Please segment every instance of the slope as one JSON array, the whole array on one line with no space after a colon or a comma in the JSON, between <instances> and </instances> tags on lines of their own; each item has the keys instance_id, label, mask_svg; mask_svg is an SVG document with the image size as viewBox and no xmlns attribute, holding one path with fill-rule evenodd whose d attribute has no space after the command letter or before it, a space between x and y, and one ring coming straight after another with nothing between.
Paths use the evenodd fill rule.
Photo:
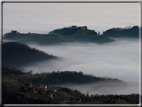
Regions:
<instances>
[{"instance_id":1,"label":"slope","mask_svg":"<svg viewBox=\"0 0 142 107\"><path fill-rule=\"evenodd\" d=\"M34 48L31 48L27 45L15 42L5 42L7 43L3 43L2 46L2 61L3 65L11 67L17 67L29 65L35 63L42 61L53 59L57 59L58 57L51 55L48 54L42 51L40 51Z\"/></svg>"}]
</instances>

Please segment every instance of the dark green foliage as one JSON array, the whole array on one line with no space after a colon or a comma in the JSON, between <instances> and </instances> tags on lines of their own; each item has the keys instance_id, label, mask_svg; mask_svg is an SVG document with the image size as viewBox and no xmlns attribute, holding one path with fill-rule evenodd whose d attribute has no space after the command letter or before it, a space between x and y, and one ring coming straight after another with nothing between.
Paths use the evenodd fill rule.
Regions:
<instances>
[{"instance_id":1,"label":"dark green foliage","mask_svg":"<svg viewBox=\"0 0 142 107\"><path fill-rule=\"evenodd\" d=\"M24 66L34 63L47 60L56 58L58 58L52 55L50 55L42 51L40 51L34 48L30 48L28 45L22 44L15 42L9 42L2 44L2 61L3 65L5 65L11 67L17 67Z\"/></svg>"},{"instance_id":2,"label":"dark green foliage","mask_svg":"<svg viewBox=\"0 0 142 107\"><path fill-rule=\"evenodd\" d=\"M56 29L52 31L47 34L41 34L31 33L23 34L16 31L11 31L10 33L6 33L4 36L4 39L12 40L16 40L21 43L36 43L42 45L54 44L70 42L86 42L99 43L103 43L112 42L115 40L108 37L124 37L139 38L139 28L138 26L134 26L130 28L115 28L109 29L105 31L104 31L102 35L98 34L93 30L88 30L86 26L79 27L75 26L70 26L72 27L65 27L60 29Z\"/></svg>"},{"instance_id":3,"label":"dark green foliage","mask_svg":"<svg viewBox=\"0 0 142 107\"><path fill-rule=\"evenodd\" d=\"M85 102L90 102L90 101L94 103L95 104L100 104L98 103L103 104L139 104L139 94L135 94L123 95L113 95L110 94L106 95L93 95L89 96L85 95L87 96L82 96L81 99L82 102L87 103Z\"/></svg>"},{"instance_id":4,"label":"dark green foliage","mask_svg":"<svg viewBox=\"0 0 142 107\"><path fill-rule=\"evenodd\" d=\"M80 27L74 26L70 26L72 27L65 27L60 29L56 29L48 33L50 34L54 35L52 34L57 35L69 35L78 34L78 35L82 33L82 34L91 35L97 35L97 33L93 30L86 29L88 28L85 26Z\"/></svg>"},{"instance_id":5,"label":"dark green foliage","mask_svg":"<svg viewBox=\"0 0 142 107\"><path fill-rule=\"evenodd\" d=\"M22 78L17 81L21 82L25 82L26 81L31 82L35 84L41 83L44 84L56 84L69 83L82 84L94 82L103 81L115 81L124 83L121 80L108 78L109 79L105 78L97 77L96 76L84 75L80 72L72 71L64 71L66 72L61 72L45 73L43 76L41 73L41 76L34 78L30 77L32 78L28 78L24 79Z\"/></svg>"},{"instance_id":6,"label":"dark green foliage","mask_svg":"<svg viewBox=\"0 0 142 107\"><path fill-rule=\"evenodd\" d=\"M52 31L48 34L39 34L31 33L23 34L18 32L14 32L13 34L13 31L9 33L7 33L4 35L4 39L12 40L16 40L21 43L36 43L42 45L54 44L70 42L84 42L101 43L105 43L114 41L115 40L108 38L110 37L104 37L99 35L93 30L88 30L86 26L80 27L73 26L71 27L64 28L60 29L57 29Z\"/></svg>"},{"instance_id":7,"label":"dark green foliage","mask_svg":"<svg viewBox=\"0 0 142 107\"><path fill-rule=\"evenodd\" d=\"M103 32L102 36L115 37L128 37L135 38L139 38L139 30L140 30L138 26L134 26L131 28L113 28L108 30L104 32Z\"/></svg>"},{"instance_id":8,"label":"dark green foliage","mask_svg":"<svg viewBox=\"0 0 142 107\"><path fill-rule=\"evenodd\" d=\"M88 82L88 78L91 78L91 81L93 77L95 77L94 79L98 78L98 80L107 80L105 81L113 80L118 82L122 82L120 80L116 79L109 79L97 77L93 76L85 75L80 71L81 72L68 72L70 71L62 72L58 72L40 74L31 76L26 74L22 75L15 75L15 78L12 77L14 76L3 76L2 89L2 103L5 104L49 104L58 103L58 104L66 100L66 98L71 99L81 99L81 102L67 102L69 103L96 104L138 104L139 102L139 94L120 95L99 95L94 93L94 95L89 95L89 92L86 93L88 94L82 94L80 91L76 90L68 89L70 88L52 87L48 86L47 92L41 91L43 90L38 90L37 93L32 93L31 88L27 87L24 86L26 86L32 81L33 85L38 87L40 83L41 84L45 81L47 85L48 77L49 76L53 77L53 75L56 75L55 78L50 80L50 82L55 82L56 84L56 78L58 79L59 74L62 75L69 77L70 75L74 75L74 81L78 79L75 78L80 78L77 80L84 79ZM54 99L53 99L46 95L50 94L49 93L53 94ZM54 92L49 89L56 89L58 91ZM62 82L66 81L70 81L67 79L62 79ZM22 80L26 80L27 82L22 83L22 81ZM18 82L13 83L16 79L17 81ZM17 78L20 78L21 81L18 81L19 79ZM82 81L78 82L78 83L82 83ZM20 88L15 88L18 86ZM39 83L38 85L35 83Z\"/></svg>"},{"instance_id":9,"label":"dark green foliage","mask_svg":"<svg viewBox=\"0 0 142 107\"><path fill-rule=\"evenodd\" d=\"M69 95L74 95L74 92L68 88L61 88L60 91L61 91L71 94Z\"/></svg>"},{"instance_id":10,"label":"dark green foliage","mask_svg":"<svg viewBox=\"0 0 142 107\"><path fill-rule=\"evenodd\" d=\"M12 75L10 74L18 75L25 74L25 73L21 71L14 68L10 68L5 66L2 66L2 75Z\"/></svg>"},{"instance_id":11,"label":"dark green foliage","mask_svg":"<svg viewBox=\"0 0 142 107\"><path fill-rule=\"evenodd\" d=\"M53 102L49 102L49 100L42 97L37 97L39 96L35 97L38 99L34 99L33 97L27 97L26 93L25 92L23 93L12 90L8 87L7 83L4 83L3 81L2 86L2 103L5 104L46 104L51 103Z\"/></svg>"}]
</instances>

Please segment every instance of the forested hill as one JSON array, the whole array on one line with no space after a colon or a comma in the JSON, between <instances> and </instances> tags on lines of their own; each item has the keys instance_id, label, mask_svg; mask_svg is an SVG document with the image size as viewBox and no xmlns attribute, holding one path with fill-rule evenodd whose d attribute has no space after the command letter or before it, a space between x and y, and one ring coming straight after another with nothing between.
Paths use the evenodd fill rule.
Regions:
<instances>
[{"instance_id":1,"label":"forested hill","mask_svg":"<svg viewBox=\"0 0 142 107\"><path fill-rule=\"evenodd\" d=\"M49 32L49 34L58 35L81 35L79 36L84 35L96 35L97 36L98 35L96 31L87 29L87 26L78 27L76 26L72 26L70 27L66 27L58 29L52 30L54 31Z\"/></svg>"},{"instance_id":2,"label":"forested hill","mask_svg":"<svg viewBox=\"0 0 142 107\"><path fill-rule=\"evenodd\" d=\"M138 26L132 26L134 27L122 28L115 28L109 29L103 32L102 36L113 37L128 37L135 38L139 38L139 30L140 30Z\"/></svg>"},{"instance_id":3,"label":"forested hill","mask_svg":"<svg viewBox=\"0 0 142 107\"><path fill-rule=\"evenodd\" d=\"M43 34L29 33L31 32L23 34L16 31L11 31L10 33L6 33L4 36L4 39L12 40L16 40L21 43L30 43L28 42L36 43L42 45L55 44L59 43L72 42L83 42L100 43L105 43L114 41L115 40L111 39L108 37L101 36L97 34L94 30L88 30L86 26L80 27L73 26L69 27L66 27L59 29L54 30L47 34Z\"/></svg>"},{"instance_id":4,"label":"forested hill","mask_svg":"<svg viewBox=\"0 0 142 107\"><path fill-rule=\"evenodd\" d=\"M121 80L118 80L116 77L115 79L111 78L97 77L96 76L83 74L83 72L79 71L81 72L71 71L58 71L56 72L54 71L50 73L36 74L34 75L30 78L25 78L27 79L21 78L20 77L18 81L23 82L31 82L35 84L39 84L39 83L51 85L58 84L71 83L78 84L82 84L94 82L115 82L119 83L117 84L122 83L126 85L126 83ZM36 76L36 78L33 77Z\"/></svg>"},{"instance_id":5,"label":"forested hill","mask_svg":"<svg viewBox=\"0 0 142 107\"><path fill-rule=\"evenodd\" d=\"M2 66L2 75L20 75L25 74L25 73L19 70L12 68L4 66Z\"/></svg>"},{"instance_id":6,"label":"forested hill","mask_svg":"<svg viewBox=\"0 0 142 107\"><path fill-rule=\"evenodd\" d=\"M115 40L109 37L124 37L135 38L139 38L139 32L140 28L137 26L122 28L112 28L105 31L104 31L102 35L98 34L95 30L91 30L89 29L85 26L78 27L76 26L69 26L71 27L66 27L58 29L51 31L47 34L43 34L31 33L20 33L16 31L12 31L8 33L4 34L4 40L16 40L21 43L36 43L42 45L56 44L60 43L77 42L83 42L100 43L105 43L112 42Z\"/></svg>"},{"instance_id":7,"label":"forested hill","mask_svg":"<svg viewBox=\"0 0 142 107\"><path fill-rule=\"evenodd\" d=\"M37 62L53 59L57 59L58 57L51 55L48 54L42 51L40 51L34 48L30 48L28 45L22 44L15 42L5 42L7 43L3 43L2 46L2 61L3 65L11 67L18 67L32 64Z\"/></svg>"},{"instance_id":8,"label":"forested hill","mask_svg":"<svg viewBox=\"0 0 142 107\"><path fill-rule=\"evenodd\" d=\"M81 72L71 71L60 71L49 73L34 74L32 75L28 73L21 74L21 72L16 72L15 71L15 69L7 67L3 67L2 72L3 73L6 71L4 69L8 70L7 71L4 76L3 74L2 88L2 104L64 104L62 103L68 104L66 103L73 104L139 104L139 94L133 93L134 94L124 95L125 94L121 95L114 94L116 95L111 94L103 95L105 94L100 95L97 93L95 91L98 87L99 86L94 87L94 92L93 94L89 94L89 92L85 93L82 93L76 89L76 87L73 89L66 88L65 86L63 87L59 85L49 85L54 83L57 83L56 84L68 82L77 84L84 83L96 82L97 84L101 82L97 82L99 81L103 81L100 83L111 86L110 85L106 83L111 82L116 83L110 87L116 87L111 89L111 90L115 89L120 88L116 86L120 85L124 87L128 84L116 79L106 78L97 77L85 74ZM46 90L45 88L40 87L41 84L46 85L48 85ZM100 92L103 89L107 90L107 86L106 88L102 87L100 87ZM16 73L13 75L9 75L9 73L14 73L14 72ZM85 87L88 88L90 87Z\"/></svg>"}]
</instances>

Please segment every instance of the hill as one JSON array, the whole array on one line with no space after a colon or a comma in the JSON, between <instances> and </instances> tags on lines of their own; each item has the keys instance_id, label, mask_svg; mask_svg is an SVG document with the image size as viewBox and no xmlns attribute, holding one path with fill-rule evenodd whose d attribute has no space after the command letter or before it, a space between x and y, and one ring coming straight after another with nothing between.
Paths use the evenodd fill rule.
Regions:
<instances>
[{"instance_id":1,"label":"hill","mask_svg":"<svg viewBox=\"0 0 142 107\"><path fill-rule=\"evenodd\" d=\"M31 75L27 74L11 75L3 76L2 87L2 103L5 104L61 104L65 103L72 104L138 104L139 102L139 94L121 95L99 95L96 93L90 95L88 94L81 93L80 91L63 87L49 86L47 82L46 81L50 80L51 83L57 83L57 79L53 79L56 78L61 79L62 76L62 79L63 77L62 82L64 82L70 79L69 77L70 75L75 77L69 80L77 83L80 83L80 81L84 82L84 78L86 81L89 80L89 82L96 80L97 79L101 81L117 81L116 84L116 85L120 83L118 82L122 82L122 81L115 79L108 79L99 77L95 77L87 75L85 75L81 72L72 72L67 71L65 72L57 72ZM46 91L45 89L40 87L41 85L40 85L41 83L43 87L45 85L48 85ZM65 75L68 78L64 79ZM9 70L11 70L11 68L6 69ZM59 76L61 77L58 78L58 76ZM49 79L53 78L52 79L52 80ZM90 81L89 79L90 77Z\"/></svg>"},{"instance_id":2,"label":"hill","mask_svg":"<svg viewBox=\"0 0 142 107\"><path fill-rule=\"evenodd\" d=\"M2 82L2 104L139 104L139 94L120 95L103 95L93 94L91 95L87 94L83 94L77 90L73 90L68 88L54 87L48 87L48 90L46 91L40 91L37 85L27 89L19 86L19 89L16 85L14 86L10 86L8 82ZM37 92L33 91L34 88L33 87L37 87ZM51 90L58 90L55 92L49 90Z\"/></svg>"},{"instance_id":3,"label":"hill","mask_svg":"<svg viewBox=\"0 0 142 107\"><path fill-rule=\"evenodd\" d=\"M16 31L12 31L9 33L7 33L4 35L4 39L12 40L16 40L21 43L30 43L28 42L36 43L42 45L54 44L68 42L84 42L101 43L105 43L114 41L115 40L111 39L108 37L101 36L97 34L94 30L90 30L85 26L80 27L74 26L70 26L72 27L65 27L60 29L56 29L52 31L47 34L41 34L31 33L27 33L23 34Z\"/></svg>"},{"instance_id":4,"label":"hill","mask_svg":"<svg viewBox=\"0 0 142 107\"><path fill-rule=\"evenodd\" d=\"M140 28L137 26L122 28L112 28L105 31L104 31L102 35L99 35L95 30L91 30L86 27L88 26L83 26L79 27L75 26L71 26L69 27L65 27L51 31L47 34L43 34L31 33L20 33L16 31L12 31L8 33L4 34L4 39L11 40L15 40L21 43L36 43L42 45L56 44L60 43L71 42L84 42L99 43L105 43L112 42L115 40L109 37L114 37L121 38L119 37L139 38L139 32Z\"/></svg>"},{"instance_id":5,"label":"hill","mask_svg":"<svg viewBox=\"0 0 142 107\"><path fill-rule=\"evenodd\" d=\"M48 54L42 51L40 51L34 48L31 48L27 45L15 42L5 42L7 43L3 43L2 46L2 61L3 65L11 67L17 67L29 65L35 63L42 61L53 59L57 59L58 57L51 55Z\"/></svg>"},{"instance_id":6,"label":"hill","mask_svg":"<svg viewBox=\"0 0 142 107\"><path fill-rule=\"evenodd\" d=\"M113 37L118 37L116 38L120 37L118 38L123 37L128 37L135 38L139 38L139 30L140 30L138 26L132 26L134 27L124 28L112 28L107 30L103 32L102 36Z\"/></svg>"},{"instance_id":7,"label":"hill","mask_svg":"<svg viewBox=\"0 0 142 107\"><path fill-rule=\"evenodd\" d=\"M96 35L97 36L98 35L97 32L96 32L93 30L91 30L87 29L87 26L78 27L76 26L72 26L70 27L66 27L58 29L56 29L52 31L49 32L49 34L56 35L81 35L79 36L84 35Z\"/></svg>"},{"instance_id":8,"label":"hill","mask_svg":"<svg viewBox=\"0 0 142 107\"><path fill-rule=\"evenodd\" d=\"M55 84L58 85L68 83L66 84L70 83L79 84L84 84L94 82L92 83L97 82L111 82L124 83L126 85L127 83L123 81L116 78L113 78L99 77L89 74L91 75L86 74L82 74L84 73L80 71L79 72L75 71L57 71L47 72L32 74L27 72L23 72L17 69L5 66L2 66L2 72L4 76L4 78L9 80L10 78L12 82L13 81L17 80L17 82L24 83L29 83L31 82L36 85L42 84L55 85ZM11 74L12 73L16 75L9 75L7 74ZM5 76L6 75L8 76Z\"/></svg>"},{"instance_id":9,"label":"hill","mask_svg":"<svg viewBox=\"0 0 142 107\"><path fill-rule=\"evenodd\" d=\"M25 74L25 73L21 71L14 68L6 67L7 66L2 66L2 74L3 76L8 75L20 75Z\"/></svg>"},{"instance_id":10,"label":"hill","mask_svg":"<svg viewBox=\"0 0 142 107\"><path fill-rule=\"evenodd\" d=\"M19 78L18 81L21 82L31 82L35 84L40 84L40 83L44 84L53 85L68 83L79 84L84 84L94 82L101 82L99 81L108 82L113 82L124 83L126 85L124 81L116 79L110 78L97 77L95 76L82 74L84 73L80 71L81 72L71 71L58 71L56 72L54 71L50 73L46 72L48 73L39 74L35 74L34 76L27 78ZM36 76L36 78L33 77Z\"/></svg>"}]
</instances>

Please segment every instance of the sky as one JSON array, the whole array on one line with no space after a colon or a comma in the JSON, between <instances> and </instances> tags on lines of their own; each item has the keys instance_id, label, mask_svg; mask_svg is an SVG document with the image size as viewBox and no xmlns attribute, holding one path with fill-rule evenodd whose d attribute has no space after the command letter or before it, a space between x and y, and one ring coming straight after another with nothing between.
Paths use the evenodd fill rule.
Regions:
<instances>
[{"instance_id":1,"label":"sky","mask_svg":"<svg viewBox=\"0 0 142 107\"><path fill-rule=\"evenodd\" d=\"M60 28L66 27L74 25L81 26L87 26L89 30L90 29L94 30L98 32L102 32L113 27L123 27L129 26L140 25L140 4L138 3L4 3L3 6L3 32L4 34L11 31L12 30L17 30L18 32L25 33L29 32L38 33L43 33L45 34L55 29Z\"/></svg>"}]
</instances>

